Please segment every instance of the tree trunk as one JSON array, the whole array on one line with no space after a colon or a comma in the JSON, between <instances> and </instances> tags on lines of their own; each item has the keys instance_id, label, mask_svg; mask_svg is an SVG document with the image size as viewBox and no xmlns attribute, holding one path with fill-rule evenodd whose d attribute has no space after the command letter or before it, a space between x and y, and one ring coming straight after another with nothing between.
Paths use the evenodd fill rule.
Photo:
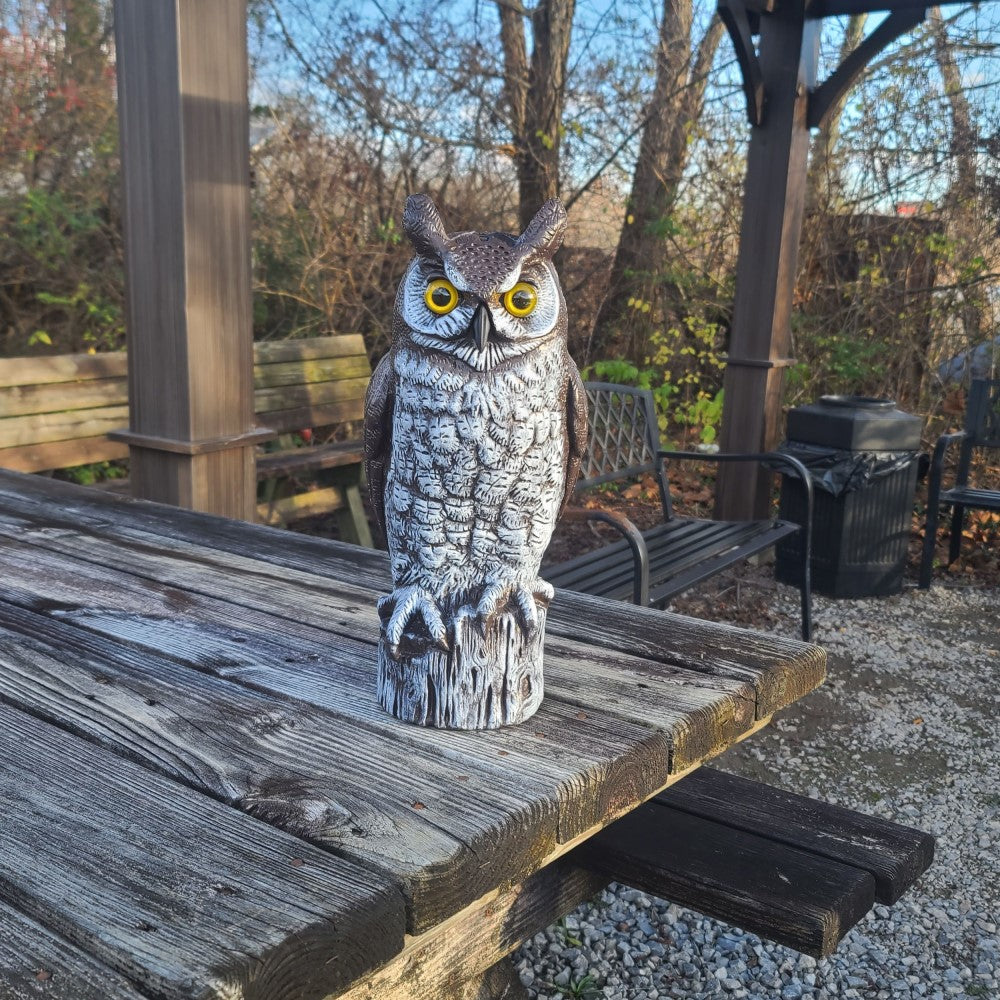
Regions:
<instances>
[{"instance_id":1,"label":"tree trunk","mask_svg":"<svg viewBox=\"0 0 1000 1000\"><path fill-rule=\"evenodd\" d=\"M533 45L529 63L525 38L524 19L527 15L521 6L498 0L504 61L505 95L514 145L518 184L518 213L521 230L525 229L543 202L559 195L559 164L566 69L575 4L574 0L540 0L531 12Z\"/></svg>"},{"instance_id":2,"label":"tree trunk","mask_svg":"<svg viewBox=\"0 0 1000 1000\"><path fill-rule=\"evenodd\" d=\"M631 329L630 317L652 314L666 319L676 312L681 298L679 287L666 275L669 219L686 164L690 129L701 115L707 76L724 29L720 21L714 18L693 55L691 51L692 9L691 0L665 0L657 53L654 91L648 107L625 218L614 259L608 292L597 317L588 355L592 359L617 354L641 355L645 340ZM628 304L630 299L650 303L650 309L641 314Z\"/></svg>"},{"instance_id":3,"label":"tree trunk","mask_svg":"<svg viewBox=\"0 0 1000 1000\"><path fill-rule=\"evenodd\" d=\"M829 210L841 190L840 165L835 161L834 153L840 134L840 130L846 99L846 94L831 109L822 127L815 133L811 145L809 172L807 176L806 215ZM862 40L868 14L856 14L849 18L839 56L838 65L844 61Z\"/></svg>"},{"instance_id":4,"label":"tree trunk","mask_svg":"<svg viewBox=\"0 0 1000 1000\"><path fill-rule=\"evenodd\" d=\"M951 134L950 151L954 164L954 178L946 200L948 237L956 244L958 265L981 253L982 237L977 207L978 197L977 153L980 139L962 83L961 75L940 9L936 7L927 12L935 49L935 53L951 115ZM971 347L981 342L984 335L984 305L980 288L975 285L963 289L960 316L967 344Z\"/></svg>"}]
</instances>

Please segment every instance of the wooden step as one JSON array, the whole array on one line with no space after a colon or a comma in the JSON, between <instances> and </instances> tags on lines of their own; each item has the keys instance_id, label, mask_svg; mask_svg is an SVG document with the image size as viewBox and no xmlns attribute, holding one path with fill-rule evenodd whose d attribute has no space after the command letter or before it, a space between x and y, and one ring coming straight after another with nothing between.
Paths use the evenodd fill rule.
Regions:
<instances>
[{"instance_id":1,"label":"wooden step","mask_svg":"<svg viewBox=\"0 0 1000 1000\"><path fill-rule=\"evenodd\" d=\"M701 769L594 837L580 849L581 862L605 876L684 905L815 957L830 955L847 932L878 901L894 902L931 863L934 840L927 834L709 769Z\"/></svg>"}]
</instances>

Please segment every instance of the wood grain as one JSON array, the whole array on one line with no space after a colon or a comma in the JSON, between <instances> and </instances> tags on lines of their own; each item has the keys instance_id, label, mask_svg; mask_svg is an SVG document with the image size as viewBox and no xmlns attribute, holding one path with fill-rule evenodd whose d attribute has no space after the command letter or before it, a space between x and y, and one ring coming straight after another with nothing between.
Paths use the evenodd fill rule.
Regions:
<instances>
[{"instance_id":1,"label":"wood grain","mask_svg":"<svg viewBox=\"0 0 1000 1000\"><path fill-rule=\"evenodd\" d=\"M76 383L57 383L37 385L22 385L0 390L0 416L6 418L28 414L52 413L67 410L84 410L94 407L103 407L127 405L128 398L126 377L122 374L119 378L93 379ZM5 442L6 419L0 419L0 445Z\"/></svg>"},{"instance_id":2,"label":"wood grain","mask_svg":"<svg viewBox=\"0 0 1000 1000\"><path fill-rule=\"evenodd\" d=\"M757 719L766 718L814 689L825 677L826 654L819 646L723 624L705 622L674 614L560 590L550 609L547 634L579 638L591 644L702 673L748 682L755 690ZM252 551L257 560L333 578L354 579L361 575L373 589L385 592L391 587L386 555L375 550L363 551L337 542L247 526L220 519L209 521L197 513L140 505L117 505L113 498L92 496L62 484L43 481L22 484L15 477L8 488L0 473L0 494L14 511L31 509L33 496L41 501L53 500L71 513L61 519L71 523L105 523L112 517L119 532L133 528L170 539L180 539L212 549L240 553ZM60 513L49 508L50 516L60 520Z\"/></svg>"},{"instance_id":3,"label":"wood grain","mask_svg":"<svg viewBox=\"0 0 1000 1000\"><path fill-rule=\"evenodd\" d=\"M500 894L492 894L425 935L410 939L402 952L375 973L354 984L339 1000L439 1000L443 997L451 998L468 981L485 974L493 965L516 949L525 938L552 923L601 890L608 880L567 858L558 860L539 871L516 888Z\"/></svg>"},{"instance_id":4,"label":"wood grain","mask_svg":"<svg viewBox=\"0 0 1000 1000\"><path fill-rule=\"evenodd\" d=\"M403 905L396 888L381 878L3 704L0 708L0 789L5 805L5 821L0 827L0 885L7 901L163 1000L244 997L248 1000L316 1000L394 955L403 945Z\"/></svg>"},{"instance_id":5,"label":"wood grain","mask_svg":"<svg viewBox=\"0 0 1000 1000\"><path fill-rule=\"evenodd\" d=\"M46 443L38 443L0 450L0 468L21 472L34 472L44 470L73 467L82 464L119 459L128 457L129 451L127 444L110 440L104 435Z\"/></svg>"},{"instance_id":6,"label":"wood grain","mask_svg":"<svg viewBox=\"0 0 1000 1000\"><path fill-rule=\"evenodd\" d=\"M513 884L556 847L557 805L554 790L497 769L481 769L471 760L459 767L429 746L400 748L391 735L299 702L256 692L76 628L70 620L56 620L8 606L0 633L0 692L12 702L267 821L385 873L402 884L410 905L410 931L418 931L453 913L497 885ZM156 645L157 623L146 618L137 626L149 633L148 645ZM295 647L285 646L286 661Z\"/></svg>"},{"instance_id":7,"label":"wood grain","mask_svg":"<svg viewBox=\"0 0 1000 1000\"><path fill-rule=\"evenodd\" d=\"M876 900L887 905L894 904L933 861L935 838L929 834L882 819L785 791L772 786L705 767L694 773L684 781L657 796L656 801L701 817L719 821L762 837L867 871L875 879Z\"/></svg>"},{"instance_id":8,"label":"wood grain","mask_svg":"<svg viewBox=\"0 0 1000 1000\"><path fill-rule=\"evenodd\" d=\"M756 717L765 718L799 698L821 683L825 674L826 654L821 648L795 640L673 614L561 591L551 607L548 626L549 635L578 636L588 643L699 672L751 683L757 700ZM135 529L170 539L181 539L209 548L237 553L253 551L255 559L286 567L305 568L316 575L350 580L361 574L376 591L390 588L386 554L372 550L363 551L333 541L275 532L218 519L210 520L190 512L143 505L121 505L111 498L84 493L62 484L43 480L23 484L14 476L8 489L0 473L0 494L13 509L31 509L33 496L40 502L51 499L70 510L70 523L106 523L112 514L118 531Z\"/></svg>"},{"instance_id":9,"label":"wood grain","mask_svg":"<svg viewBox=\"0 0 1000 1000\"><path fill-rule=\"evenodd\" d=\"M118 405L63 412L41 413L6 418L1 421L3 446L13 448L38 443L45 443L76 438L85 438L102 435L123 425L128 419L128 408L124 405Z\"/></svg>"},{"instance_id":10,"label":"wood grain","mask_svg":"<svg viewBox=\"0 0 1000 1000\"><path fill-rule=\"evenodd\" d=\"M295 362L366 355L366 348L362 334L352 333L296 340L260 341L255 344L255 359L257 366L278 365L287 362Z\"/></svg>"},{"instance_id":11,"label":"wood grain","mask_svg":"<svg viewBox=\"0 0 1000 1000\"><path fill-rule=\"evenodd\" d=\"M60 618L154 655L164 653L199 668L275 693L292 696L374 727L383 727L387 719L374 700L374 646L344 638L334 642L321 630L150 580L97 571L92 565L68 566L63 558L44 549L6 539L1 552L8 576L3 586L3 599ZM392 734L402 747L445 755L461 775L471 766L504 781L516 773L521 796L555 798L559 805L559 841L566 841L608 819L661 788L670 772L670 742L661 730L593 710L583 711L549 697L530 727L483 734L433 733L405 725L396 726Z\"/></svg>"},{"instance_id":12,"label":"wood grain","mask_svg":"<svg viewBox=\"0 0 1000 1000\"><path fill-rule=\"evenodd\" d=\"M6 1000L147 1000L123 977L112 971L40 924L0 902L0 995Z\"/></svg>"},{"instance_id":13,"label":"wood grain","mask_svg":"<svg viewBox=\"0 0 1000 1000\"><path fill-rule=\"evenodd\" d=\"M573 856L608 878L641 889L816 957L829 956L845 933L875 904L875 882L868 872L719 823L678 810L653 800L592 837Z\"/></svg>"},{"instance_id":14,"label":"wood grain","mask_svg":"<svg viewBox=\"0 0 1000 1000\"><path fill-rule=\"evenodd\" d=\"M84 353L36 357L32 356L0 359L0 388L27 386L65 382L76 382L91 379L110 379L124 377L127 373L127 357L124 351L94 354Z\"/></svg>"},{"instance_id":15,"label":"wood grain","mask_svg":"<svg viewBox=\"0 0 1000 1000\"><path fill-rule=\"evenodd\" d=\"M285 567L276 567L224 551L198 551L196 562L184 557L194 554L190 544L159 536L130 546L106 536L96 539L68 527L60 530L57 544L51 538L51 529L21 533L23 538L51 544L78 557L206 595L226 593L228 600L250 609L265 607L284 618L370 643L378 633L379 623L374 606L375 592ZM546 653L546 683L549 693L584 708L599 704L620 717L663 731L672 745L671 770L680 770L725 748L753 723L753 697L743 684L609 652L604 662L570 640L551 641Z\"/></svg>"},{"instance_id":16,"label":"wood grain","mask_svg":"<svg viewBox=\"0 0 1000 1000\"><path fill-rule=\"evenodd\" d=\"M270 398L266 393L279 388L349 380L361 377L369 378L372 370L366 353L356 355L324 357L314 359L262 364L259 360L255 365L254 374L255 396L259 409L264 408L259 404Z\"/></svg>"},{"instance_id":17,"label":"wood grain","mask_svg":"<svg viewBox=\"0 0 1000 1000\"><path fill-rule=\"evenodd\" d=\"M277 498L269 502L262 502L257 505L257 520L264 524L282 525L301 518L329 512L343 507L345 503L344 492L338 487L333 486L312 490L308 490L290 496Z\"/></svg>"},{"instance_id":18,"label":"wood grain","mask_svg":"<svg viewBox=\"0 0 1000 1000\"><path fill-rule=\"evenodd\" d=\"M203 441L243 434L254 429L249 192L246 15L242 0L225 0L206 6L194 0L150 6L137 0L120 0L115 19L123 181L129 347L130 430L137 434L183 441ZM185 457L135 445L130 451L133 494L244 519L255 517L255 482L252 447L245 443L232 446L232 458L223 453Z\"/></svg>"},{"instance_id":19,"label":"wood grain","mask_svg":"<svg viewBox=\"0 0 1000 1000\"><path fill-rule=\"evenodd\" d=\"M807 181L810 134L807 122L808 103L819 51L805 40L805 4L785 4L760 20L759 59L766 99L764 122L752 128L748 152L729 354L731 358L751 361L751 365L728 364L724 374L725 393L720 445L724 452L762 452L776 447L781 439L784 366L791 347L791 316ZM750 520L770 517L772 473L755 463L722 463L717 480L715 517L724 520Z\"/></svg>"}]
</instances>

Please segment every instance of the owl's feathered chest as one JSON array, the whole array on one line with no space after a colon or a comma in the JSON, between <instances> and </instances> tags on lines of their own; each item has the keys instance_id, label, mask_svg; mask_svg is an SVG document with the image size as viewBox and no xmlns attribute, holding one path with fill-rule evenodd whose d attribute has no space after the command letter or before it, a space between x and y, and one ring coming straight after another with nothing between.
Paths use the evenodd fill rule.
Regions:
<instances>
[{"instance_id":1,"label":"owl's feathered chest","mask_svg":"<svg viewBox=\"0 0 1000 1000\"><path fill-rule=\"evenodd\" d=\"M549 539L560 506L565 478L566 444L565 370L560 344L553 344L486 374L472 372L404 347L395 358L396 385L391 460L386 483L386 507L395 513L387 518L395 571L405 568L394 556L405 556L408 565L417 551L421 562L432 561L438 570L452 560L467 566L470 552L479 559L534 565L534 572Z\"/></svg>"},{"instance_id":2,"label":"owl's feathered chest","mask_svg":"<svg viewBox=\"0 0 1000 1000\"><path fill-rule=\"evenodd\" d=\"M416 435L427 440L428 445L450 452L464 443L488 447L491 443L519 451L554 420L563 431L565 402L560 351L558 345L533 351L530 356L515 359L494 371L479 373L438 358L433 352L419 353L410 349L399 350L394 364L397 380L394 437Z\"/></svg>"}]
</instances>

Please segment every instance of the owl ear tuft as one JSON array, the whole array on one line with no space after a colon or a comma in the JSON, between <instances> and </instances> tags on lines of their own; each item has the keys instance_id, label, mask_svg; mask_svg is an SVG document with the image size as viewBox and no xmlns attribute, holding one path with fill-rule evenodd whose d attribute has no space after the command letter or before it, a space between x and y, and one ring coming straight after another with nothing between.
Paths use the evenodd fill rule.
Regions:
<instances>
[{"instance_id":1,"label":"owl ear tuft","mask_svg":"<svg viewBox=\"0 0 1000 1000\"><path fill-rule=\"evenodd\" d=\"M517 246L527 256L551 258L562 244L567 224L567 213L559 199L554 198L545 202L535 215L524 232L517 240Z\"/></svg>"},{"instance_id":2,"label":"owl ear tuft","mask_svg":"<svg viewBox=\"0 0 1000 1000\"><path fill-rule=\"evenodd\" d=\"M402 222L403 228L417 252L422 256L441 259L447 249L447 236L442 218L429 196L425 194L414 194L407 198Z\"/></svg>"}]
</instances>

